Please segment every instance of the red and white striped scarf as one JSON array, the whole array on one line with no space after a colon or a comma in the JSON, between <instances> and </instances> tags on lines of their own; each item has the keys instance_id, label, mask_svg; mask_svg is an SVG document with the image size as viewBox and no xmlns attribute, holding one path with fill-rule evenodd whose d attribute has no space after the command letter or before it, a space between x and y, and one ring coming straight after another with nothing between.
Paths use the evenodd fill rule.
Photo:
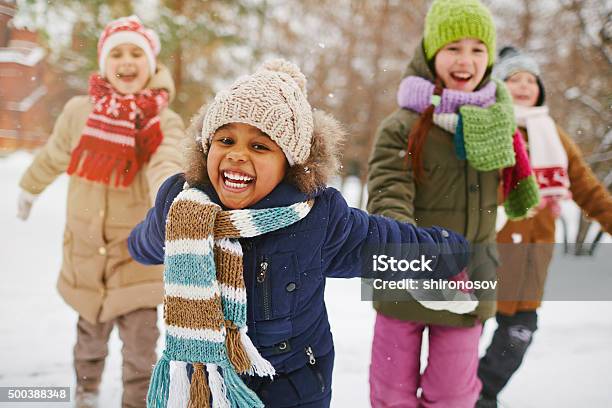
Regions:
<instances>
[{"instance_id":1,"label":"red and white striped scarf","mask_svg":"<svg viewBox=\"0 0 612 408\"><path fill-rule=\"evenodd\" d=\"M93 109L88 118L78 145L72 152L71 161L67 170L68 175L74 174L89 180L109 184L112 173L116 170L115 186L127 186L132 183L138 171L147 163L162 141L163 137L160 125L159 112L167 106L169 98L167 90L161 89L146 89L135 94L123 95L118 94L108 81L97 74L92 74L89 83L89 94L94 105Z\"/></svg>"}]
</instances>

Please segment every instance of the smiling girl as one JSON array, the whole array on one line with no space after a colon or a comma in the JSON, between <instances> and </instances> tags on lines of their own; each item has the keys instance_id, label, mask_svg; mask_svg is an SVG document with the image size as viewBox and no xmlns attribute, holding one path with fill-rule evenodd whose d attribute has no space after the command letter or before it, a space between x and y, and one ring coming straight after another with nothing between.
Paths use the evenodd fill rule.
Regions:
<instances>
[{"instance_id":1,"label":"smiling girl","mask_svg":"<svg viewBox=\"0 0 612 408\"><path fill-rule=\"evenodd\" d=\"M325 408L330 406L334 349L324 298L326 277L347 278L361 276L364 249L391 244L429 244L438 260L431 275L453 277L467 264L468 243L454 232L435 228L421 228L349 207L339 192L326 186L327 180L338 170L340 145L344 135L341 127L330 115L312 109L306 97L306 78L294 64L283 60L270 60L251 75L242 77L201 110L189 131L194 136L185 174L177 174L166 181L160 190L154 207L130 235L129 248L135 259L145 263L165 263L165 292L166 348L153 373L148 401L150 407L192 406L213 407ZM456 248L447 256L458 269L438 261L449 244ZM191 385L187 377L186 363L193 363Z\"/></svg>"},{"instance_id":2,"label":"smiling girl","mask_svg":"<svg viewBox=\"0 0 612 408\"><path fill-rule=\"evenodd\" d=\"M134 262L128 253L127 240L130 230L143 218L163 180L180 169L179 145L184 135L183 122L167 106L174 93L174 85L167 69L157 65L156 58L159 51L159 42L155 33L145 28L136 16L116 20L108 24L99 39L98 50L99 73L91 74L89 85L89 95L73 97L65 106L46 145L42 148L20 181L21 193L18 204L18 217L27 219L34 201L60 174L67 172L70 176L68 189L66 225L64 235L63 262L57 287L64 300L78 312L77 341L74 350L74 363L77 381L76 402L78 407L95 406L107 351L107 342L114 325L118 326L123 345L123 375L124 387L122 401L123 407L144 407L151 366L156 360L155 347L158 337L156 305L162 301L161 268L147 267Z\"/></svg>"},{"instance_id":3,"label":"smiling girl","mask_svg":"<svg viewBox=\"0 0 612 408\"><path fill-rule=\"evenodd\" d=\"M397 95L400 108L385 119L379 127L374 150L370 159L368 181L369 211L423 226L441 225L463 234L474 246L466 280L495 280L497 257L494 245L498 186L503 173L505 204L512 216L524 216L537 201L537 193L524 148L516 136L511 100L503 84L491 81L489 77L495 54L495 28L490 11L477 0L435 0L426 17L424 38L407 70ZM495 313L495 292L475 291L480 303L475 310L466 314L462 301L447 299L446 294L424 306L407 293L403 302L373 302L377 312L372 349L370 376L371 403L373 407L440 407L473 408L482 386L477 376L479 339L484 321ZM422 338L426 328L428 336L428 363L422 374L420 363Z\"/></svg>"},{"instance_id":4,"label":"smiling girl","mask_svg":"<svg viewBox=\"0 0 612 408\"><path fill-rule=\"evenodd\" d=\"M150 64L143 49L135 44L125 43L115 47L110 51L104 66L105 77L114 89L124 95L133 94L145 88L146 83L150 77Z\"/></svg>"},{"instance_id":5,"label":"smiling girl","mask_svg":"<svg viewBox=\"0 0 612 408\"><path fill-rule=\"evenodd\" d=\"M209 152L207 163L207 168L211 183L221 200L227 207L232 209L247 208L261 200L266 191L270 191L280 183L288 166L282 149L267 136L255 127L242 123L229 123L218 129L211 143L216 147ZM242 160L248 150L254 150L256 154L252 155L253 160L248 161ZM237 136L243 134L248 136L243 138ZM262 188L256 190L255 185Z\"/></svg>"}]
</instances>

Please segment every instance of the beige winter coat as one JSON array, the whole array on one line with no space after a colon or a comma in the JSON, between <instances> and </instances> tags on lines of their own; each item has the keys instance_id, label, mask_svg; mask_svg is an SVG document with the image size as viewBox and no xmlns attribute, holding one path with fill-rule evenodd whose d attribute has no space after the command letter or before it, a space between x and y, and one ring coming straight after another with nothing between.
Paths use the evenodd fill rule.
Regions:
<instances>
[{"instance_id":1,"label":"beige winter coat","mask_svg":"<svg viewBox=\"0 0 612 408\"><path fill-rule=\"evenodd\" d=\"M147 211L151 206L159 187L166 178L181 171L181 148L185 134L183 122L177 114L166 108L160 115L163 141L149 161L139 172L131 186L122 187L89 181L74 175L70 177L68 190L66 222L63 240L63 260L57 287L64 300L84 318L92 323L108 321L118 316L140 308L155 307L163 299L162 266L143 266L132 260L128 252L127 239L132 228L144 218ZM92 106L88 96L76 96L69 101L58 118L51 136L21 179L19 187L33 194L39 194L61 174L67 170L72 151L78 143ZM174 85L169 71L161 66L146 86L150 88L166 88L174 98Z\"/></svg>"}]
</instances>

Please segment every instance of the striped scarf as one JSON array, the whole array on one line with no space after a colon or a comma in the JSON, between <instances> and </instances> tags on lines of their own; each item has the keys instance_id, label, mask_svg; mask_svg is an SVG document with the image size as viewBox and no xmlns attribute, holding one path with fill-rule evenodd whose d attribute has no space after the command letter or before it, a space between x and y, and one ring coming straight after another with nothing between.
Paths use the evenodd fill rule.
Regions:
<instances>
[{"instance_id":1,"label":"striped scarf","mask_svg":"<svg viewBox=\"0 0 612 408\"><path fill-rule=\"evenodd\" d=\"M147 163L162 141L163 137L160 125L159 112L168 105L168 91L161 89L146 89L135 94L121 95L116 92L109 82L97 74L92 74L89 83L89 93L94 106L88 118L78 145L72 152L71 160L67 170L68 175L76 174L80 177L93 181L109 184L112 173L116 170L115 186L127 186L132 183L138 171Z\"/></svg>"},{"instance_id":2,"label":"striped scarf","mask_svg":"<svg viewBox=\"0 0 612 408\"><path fill-rule=\"evenodd\" d=\"M286 227L304 218L310 211L313 201L301 202L289 206L256 210L251 209L224 211L199 189L185 188L173 201L166 220L164 317L166 325L166 348L154 369L147 398L147 406L156 408L175 407L208 407L212 399L212 407L264 407L258 396L243 383L238 374L246 374L272 377L275 373L273 366L260 355L247 334L247 299L243 273L242 247L236 238L253 237ZM190 386L186 371L186 361L194 364L194 372Z\"/></svg>"}]
</instances>

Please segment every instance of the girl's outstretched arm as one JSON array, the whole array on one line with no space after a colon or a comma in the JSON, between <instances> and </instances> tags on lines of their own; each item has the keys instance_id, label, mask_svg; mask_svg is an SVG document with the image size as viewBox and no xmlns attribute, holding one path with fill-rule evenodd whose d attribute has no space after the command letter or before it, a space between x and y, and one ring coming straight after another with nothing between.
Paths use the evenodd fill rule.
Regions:
<instances>
[{"instance_id":1,"label":"girl's outstretched arm","mask_svg":"<svg viewBox=\"0 0 612 408\"><path fill-rule=\"evenodd\" d=\"M20 180L19 184L21 188L31 194L39 194L59 176L67 170L71 157L71 144L72 136L71 132L75 130L72 122L74 121L74 112L82 108L83 105L88 103L85 97L79 96L68 101L59 117L56 120L53 131L47 142L39 152Z\"/></svg>"},{"instance_id":2,"label":"girl's outstretched arm","mask_svg":"<svg viewBox=\"0 0 612 408\"><path fill-rule=\"evenodd\" d=\"M381 255L388 253L400 253L413 259L424 257L432 260L428 265L432 270L428 275L426 270L420 278L446 279L459 273L467 266L469 258L469 244L464 237L452 231L438 227L421 228L409 223L400 222L390 218L369 214L361 210L349 207L344 199L338 191L330 188L323 196L329 201L329 220L323 250L323 265L326 276L333 277L360 277L365 262L372 261L363 257L374 254ZM401 246L401 252L398 244L409 244Z\"/></svg>"}]
</instances>

